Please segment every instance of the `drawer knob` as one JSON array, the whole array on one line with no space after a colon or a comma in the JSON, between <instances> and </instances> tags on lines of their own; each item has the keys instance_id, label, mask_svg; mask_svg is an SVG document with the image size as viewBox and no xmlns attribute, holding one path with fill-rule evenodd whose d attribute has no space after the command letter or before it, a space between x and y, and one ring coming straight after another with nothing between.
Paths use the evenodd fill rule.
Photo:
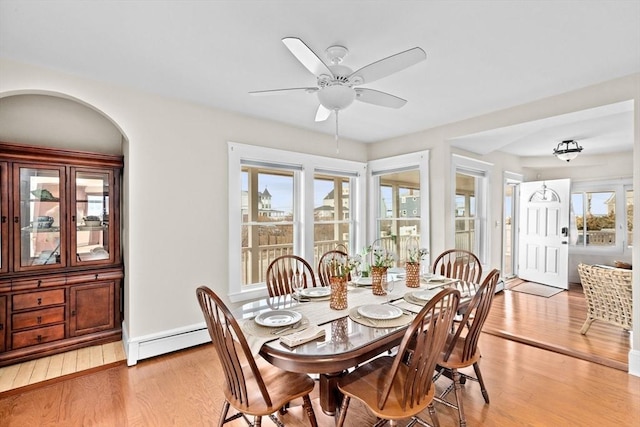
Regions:
<instances>
[{"instance_id":1,"label":"drawer knob","mask_svg":"<svg viewBox=\"0 0 640 427\"><path fill-rule=\"evenodd\" d=\"M37 338L37 340L39 343L42 342L42 335L38 335Z\"/></svg>"},{"instance_id":2,"label":"drawer knob","mask_svg":"<svg viewBox=\"0 0 640 427\"><path fill-rule=\"evenodd\" d=\"M42 323L42 318L43 317L39 316L37 318L37 323L40 324Z\"/></svg>"},{"instance_id":3,"label":"drawer knob","mask_svg":"<svg viewBox=\"0 0 640 427\"><path fill-rule=\"evenodd\" d=\"M42 298L37 298L37 305L41 305L42 303Z\"/></svg>"},{"instance_id":4,"label":"drawer knob","mask_svg":"<svg viewBox=\"0 0 640 427\"><path fill-rule=\"evenodd\" d=\"M40 287L42 282L41 280L38 280L37 285L37 287Z\"/></svg>"}]
</instances>

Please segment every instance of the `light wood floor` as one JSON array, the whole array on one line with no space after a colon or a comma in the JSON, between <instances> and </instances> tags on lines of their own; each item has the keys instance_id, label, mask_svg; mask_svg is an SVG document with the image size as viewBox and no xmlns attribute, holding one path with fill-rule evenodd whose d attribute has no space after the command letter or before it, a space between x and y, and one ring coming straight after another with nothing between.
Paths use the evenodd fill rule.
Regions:
<instances>
[{"instance_id":1,"label":"light wood floor","mask_svg":"<svg viewBox=\"0 0 640 427\"><path fill-rule=\"evenodd\" d=\"M223 378L212 345L198 347L143 361L132 367L122 365L66 380L0 399L0 424L7 427L56 425L73 426L90 425L111 426L208 426L217 424L223 399ZM640 379L615 369L489 335L483 335L481 343L483 355L481 365L492 403L485 405L477 383L468 382L464 387L464 401L469 426L636 426L640 409ZM353 427L370 426L374 420L372 415L354 400L347 416L347 425ZM435 404L441 425L445 427L456 425L455 413L450 408ZM304 426L309 424L297 406L282 419L287 426ZM335 425L332 418L321 413L316 397L313 401L319 424L327 427ZM243 420L235 420L230 426L245 426ZM263 425L274 425L266 418Z\"/></svg>"},{"instance_id":2,"label":"light wood floor","mask_svg":"<svg viewBox=\"0 0 640 427\"><path fill-rule=\"evenodd\" d=\"M0 397L9 390L32 387L37 384L67 376L121 362L126 359L123 346L121 341L109 343L80 349L0 368Z\"/></svg>"},{"instance_id":3,"label":"light wood floor","mask_svg":"<svg viewBox=\"0 0 640 427\"><path fill-rule=\"evenodd\" d=\"M628 355L630 348L630 333L618 327L601 321L595 321L585 336L579 333L586 318L587 309L582 289L580 284L570 284L570 289L547 298L507 290L496 295L488 318L483 328L483 332L562 353L625 371L628 371ZM507 282L507 288L511 288L522 281Z\"/></svg>"},{"instance_id":4,"label":"light wood floor","mask_svg":"<svg viewBox=\"0 0 640 427\"><path fill-rule=\"evenodd\" d=\"M496 295L492 312L485 326L496 330L483 334L480 344L483 356L481 365L492 403L485 405L476 382L468 382L464 387L466 412L469 426L548 426L623 426L640 425L640 379L600 362L595 363L544 349L555 345L575 353L586 349L615 352L595 357L626 362L629 337L614 327L595 322L585 337L578 334L585 316L579 310L580 287L548 298L507 291ZM123 363L114 367L46 383L44 387L28 387L17 392L0 394L0 426L77 425L155 425L211 425L216 424L222 404L223 380L212 345L206 345L139 362L136 366L128 367ZM347 426L371 426L374 417L354 401L349 411ZM456 426L456 414L449 408L436 403L441 426ZM287 426L309 425L298 407L293 407L283 420ZM316 395L314 405L320 426L333 426L333 419L321 413ZM499 337L500 333L528 343L523 343ZM238 420L228 425L241 427L245 422ZM437 385L439 389L447 385L442 378ZM553 344L565 334L566 342ZM527 331L529 337L522 338L519 331ZM265 418L263 425L274 425Z\"/></svg>"}]
</instances>

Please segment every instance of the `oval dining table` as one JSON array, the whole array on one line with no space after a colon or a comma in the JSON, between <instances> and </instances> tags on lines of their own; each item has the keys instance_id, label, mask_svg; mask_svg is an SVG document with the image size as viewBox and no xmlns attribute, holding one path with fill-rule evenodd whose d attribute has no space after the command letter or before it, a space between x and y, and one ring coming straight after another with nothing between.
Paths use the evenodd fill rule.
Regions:
<instances>
[{"instance_id":1,"label":"oval dining table","mask_svg":"<svg viewBox=\"0 0 640 427\"><path fill-rule=\"evenodd\" d=\"M411 319L405 325L388 327L376 324L375 320L362 319L353 315L353 308L372 301L382 304L390 303L398 306L407 315L419 312L422 306L407 304L403 298L406 293L416 291L420 289L406 287L403 280L397 280L389 299L384 296L371 296L371 288L351 286L348 292L348 309L331 313L328 300L304 299L300 301L288 295L248 302L232 311L238 321L252 322L257 315L275 309L288 309L305 313L309 322L317 325L324 330L324 336L294 347L287 346L280 340L278 335L259 343L258 354L273 365L288 371L312 374L319 374L319 397L322 410L329 415L335 415L341 401L341 397L337 389L337 381L350 369L397 346L400 342ZM438 287L453 286L457 281L445 281ZM460 305L468 303L470 297L464 295ZM333 319L324 321L316 319L326 319L328 314ZM252 336L243 328L249 341ZM437 287L433 292L437 293Z\"/></svg>"}]
</instances>

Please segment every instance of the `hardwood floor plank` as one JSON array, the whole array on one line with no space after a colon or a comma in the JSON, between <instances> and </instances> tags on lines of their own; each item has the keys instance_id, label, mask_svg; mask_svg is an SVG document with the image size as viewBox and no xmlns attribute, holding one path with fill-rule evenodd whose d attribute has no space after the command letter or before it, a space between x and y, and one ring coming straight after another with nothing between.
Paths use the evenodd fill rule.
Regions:
<instances>
[{"instance_id":1,"label":"hardwood floor plank","mask_svg":"<svg viewBox=\"0 0 640 427\"><path fill-rule=\"evenodd\" d=\"M45 380L48 369L50 362L50 358L47 357L45 358L36 359L35 362L33 371L29 380L29 384L37 383Z\"/></svg>"},{"instance_id":2,"label":"hardwood floor plank","mask_svg":"<svg viewBox=\"0 0 640 427\"><path fill-rule=\"evenodd\" d=\"M73 350L65 353L64 354L62 370L61 374L64 375L73 374L71 373L77 372L77 350Z\"/></svg>"},{"instance_id":3,"label":"hardwood floor plank","mask_svg":"<svg viewBox=\"0 0 640 427\"><path fill-rule=\"evenodd\" d=\"M0 369L0 392L5 392L3 391L9 390L13 388L14 380L19 370L20 366L19 364L17 365L11 365Z\"/></svg>"},{"instance_id":4,"label":"hardwood floor plank","mask_svg":"<svg viewBox=\"0 0 640 427\"><path fill-rule=\"evenodd\" d=\"M49 380L58 377L62 375L63 364L64 358L64 354L60 353L49 357L50 360L45 380Z\"/></svg>"}]
</instances>

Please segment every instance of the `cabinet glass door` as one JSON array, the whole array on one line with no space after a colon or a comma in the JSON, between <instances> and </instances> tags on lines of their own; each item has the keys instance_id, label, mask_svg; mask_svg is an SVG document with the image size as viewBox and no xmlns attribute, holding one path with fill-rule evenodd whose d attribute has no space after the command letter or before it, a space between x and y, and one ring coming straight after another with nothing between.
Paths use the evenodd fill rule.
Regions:
<instances>
[{"instance_id":1,"label":"cabinet glass door","mask_svg":"<svg viewBox=\"0 0 640 427\"><path fill-rule=\"evenodd\" d=\"M75 225L75 235L72 241L72 265L91 263L113 262L113 238L110 225L111 213L111 199L110 184L112 180L112 173L108 171L83 170L72 168L72 172L74 187L72 204L74 211L72 218L72 226Z\"/></svg>"},{"instance_id":2,"label":"cabinet glass door","mask_svg":"<svg viewBox=\"0 0 640 427\"><path fill-rule=\"evenodd\" d=\"M0 162L0 272L4 273L8 271L8 264L9 260L8 256L9 252L9 245L10 245L8 236L9 234L8 221L8 166L6 162ZM0 311L0 317L4 314Z\"/></svg>"},{"instance_id":3,"label":"cabinet glass door","mask_svg":"<svg viewBox=\"0 0 640 427\"><path fill-rule=\"evenodd\" d=\"M64 168L44 168L24 166L18 166L14 178L14 185L19 185L19 199L14 206L14 238L17 243L14 258L14 268L21 271L39 269L57 268L65 265L65 248L66 244L64 220L65 216L64 197Z\"/></svg>"}]
</instances>

